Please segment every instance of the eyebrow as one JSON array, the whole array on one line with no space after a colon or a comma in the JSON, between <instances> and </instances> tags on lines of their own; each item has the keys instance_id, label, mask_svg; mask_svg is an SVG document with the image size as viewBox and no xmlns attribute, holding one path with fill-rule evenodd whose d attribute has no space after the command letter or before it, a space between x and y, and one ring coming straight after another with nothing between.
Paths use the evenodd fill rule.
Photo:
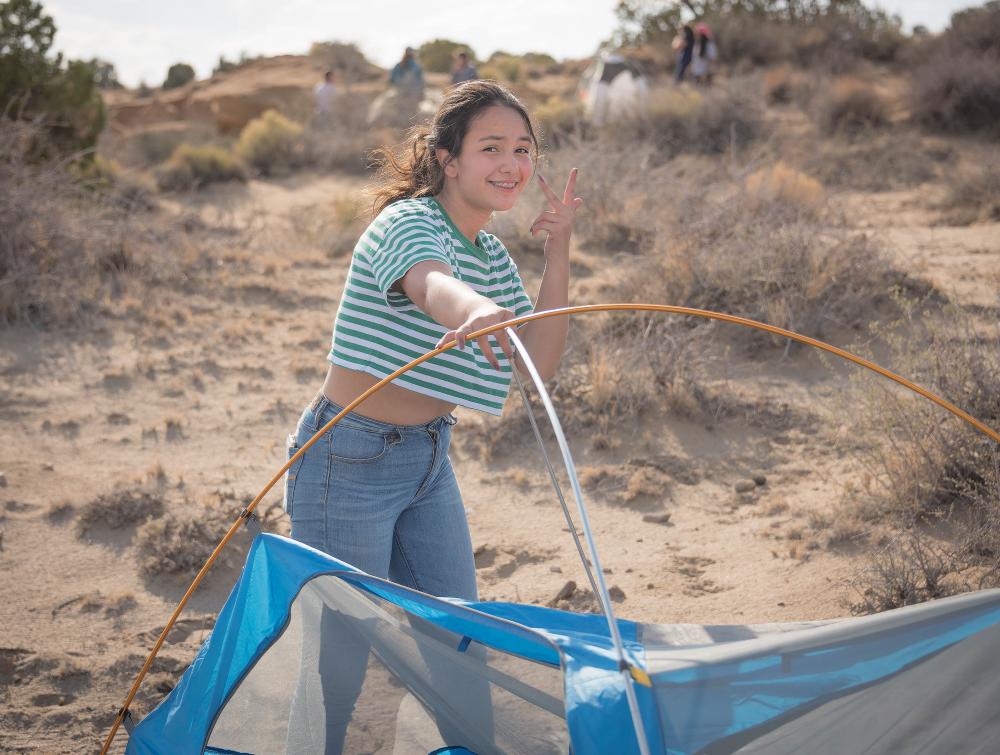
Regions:
<instances>
[{"instance_id":1,"label":"eyebrow","mask_svg":"<svg viewBox=\"0 0 1000 755\"><path fill-rule=\"evenodd\" d=\"M499 135L490 135L482 137L478 140L479 142L486 141L490 141L505 140L506 137ZM529 135L524 135L519 137L517 141L526 142L531 143L531 139Z\"/></svg>"}]
</instances>

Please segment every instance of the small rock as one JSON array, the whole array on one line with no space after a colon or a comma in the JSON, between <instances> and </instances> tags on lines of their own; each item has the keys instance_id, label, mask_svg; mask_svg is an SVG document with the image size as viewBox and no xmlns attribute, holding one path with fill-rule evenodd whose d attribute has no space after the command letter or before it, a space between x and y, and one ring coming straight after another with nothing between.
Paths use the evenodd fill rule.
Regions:
<instances>
[{"instance_id":1,"label":"small rock","mask_svg":"<svg viewBox=\"0 0 1000 755\"><path fill-rule=\"evenodd\" d=\"M569 599L575 593L577 586L574 580L569 580L557 593L553 600L555 602Z\"/></svg>"},{"instance_id":2,"label":"small rock","mask_svg":"<svg viewBox=\"0 0 1000 755\"><path fill-rule=\"evenodd\" d=\"M643 522L658 524L667 524L670 522L671 514L664 512L665 513L653 514L647 514L642 517Z\"/></svg>"},{"instance_id":3,"label":"small rock","mask_svg":"<svg viewBox=\"0 0 1000 755\"><path fill-rule=\"evenodd\" d=\"M625 573L632 573L633 571L633 569L631 568L626 568Z\"/></svg>"},{"instance_id":4,"label":"small rock","mask_svg":"<svg viewBox=\"0 0 1000 755\"><path fill-rule=\"evenodd\" d=\"M655 589L655 584L650 582L646 584L646 589L649 590Z\"/></svg>"},{"instance_id":5,"label":"small rock","mask_svg":"<svg viewBox=\"0 0 1000 755\"><path fill-rule=\"evenodd\" d=\"M609 575L613 574L613 571L611 567L602 567L602 572L607 575Z\"/></svg>"},{"instance_id":6,"label":"small rock","mask_svg":"<svg viewBox=\"0 0 1000 755\"><path fill-rule=\"evenodd\" d=\"M622 602L627 598L624 592L619 586L612 586L608 591L610 599L614 602Z\"/></svg>"},{"instance_id":7,"label":"small rock","mask_svg":"<svg viewBox=\"0 0 1000 755\"><path fill-rule=\"evenodd\" d=\"M553 573L560 574L563 572L562 571L561 567L557 566L550 566L550 572Z\"/></svg>"},{"instance_id":8,"label":"small rock","mask_svg":"<svg viewBox=\"0 0 1000 755\"><path fill-rule=\"evenodd\" d=\"M751 479L743 479L745 480L740 480L735 483L734 488L737 493L747 493L753 491L756 487L756 483Z\"/></svg>"},{"instance_id":9,"label":"small rock","mask_svg":"<svg viewBox=\"0 0 1000 755\"><path fill-rule=\"evenodd\" d=\"M781 607L785 607L786 604L783 602L779 602L778 601L777 606Z\"/></svg>"},{"instance_id":10,"label":"small rock","mask_svg":"<svg viewBox=\"0 0 1000 755\"><path fill-rule=\"evenodd\" d=\"M41 467L42 471L51 472L55 470L55 468L53 464L49 463L45 462L47 463L43 463Z\"/></svg>"},{"instance_id":11,"label":"small rock","mask_svg":"<svg viewBox=\"0 0 1000 755\"><path fill-rule=\"evenodd\" d=\"M751 478L756 486L763 486L767 484L767 479L765 475L758 473Z\"/></svg>"},{"instance_id":12,"label":"small rock","mask_svg":"<svg viewBox=\"0 0 1000 755\"><path fill-rule=\"evenodd\" d=\"M1 472L0 473L0 488L6 488L8 484L7 479L5 473Z\"/></svg>"}]
</instances>

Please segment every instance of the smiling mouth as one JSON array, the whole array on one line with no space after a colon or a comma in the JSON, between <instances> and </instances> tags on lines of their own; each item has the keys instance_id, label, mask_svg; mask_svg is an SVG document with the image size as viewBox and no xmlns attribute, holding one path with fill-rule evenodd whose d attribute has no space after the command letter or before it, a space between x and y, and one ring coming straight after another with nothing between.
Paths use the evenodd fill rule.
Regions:
<instances>
[{"instance_id":1,"label":"smiling mouth","mask_svg":"<svg viewBox=\"0 0 1000 755\"><path fill-rule=\"evenodd\" d=\"M504 182L498 181L490 181L491 185L504 190L513 190L519 183L515 181L508 181Z\"/></svg>"}]
</instances>

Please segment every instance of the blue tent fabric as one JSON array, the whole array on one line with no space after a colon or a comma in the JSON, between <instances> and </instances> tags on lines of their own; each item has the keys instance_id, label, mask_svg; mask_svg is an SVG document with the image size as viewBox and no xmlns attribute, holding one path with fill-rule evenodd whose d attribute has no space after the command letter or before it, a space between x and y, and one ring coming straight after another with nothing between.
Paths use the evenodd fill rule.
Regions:
<instances>
[{"instance_id":1,"label":"blue tent fabric","mask_svg":"<svg viewBox=\"0 0 1000 755\"><path fill-rule=\"evenodd\" d=\"M133 731L126 748L129 755L190 752L228 752L207 745L214 721L243 679L289 625L292 603L309 580L329 574L463 638L458 649L472 641L563 670L565 717L574 755L640 752L624 692L625 679L618 666L604 618L533 606L434 598L370 576L303 544L265 533L255 538L242 573L218 617L214 630L176 687ZM654 753L694 753L724 739L748 732L899 674L976 634L1000 625L1000 592L994 591L888 613L775 636L746 635L749 639L729 642L674 645L647 641L638 623L621 620L619 626L630 662L650 675L652 687L634 684L648 741Z\"/></svg>"}]
</instances>

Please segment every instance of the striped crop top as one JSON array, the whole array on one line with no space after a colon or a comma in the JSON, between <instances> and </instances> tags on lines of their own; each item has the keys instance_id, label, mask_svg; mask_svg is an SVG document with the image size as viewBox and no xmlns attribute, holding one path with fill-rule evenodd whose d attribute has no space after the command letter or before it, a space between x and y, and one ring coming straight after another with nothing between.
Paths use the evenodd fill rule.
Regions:
<instances>
[{"instance_id":1,"label":"striped crop top","mask_svg":"<svg viewBox=\"0 0 1000 755\"><path fill-rule=\"evenodd\" d=\"M416 262L431 260L449 265L455 278L518 316L530 313L533 308L515 266L503 244L494 236L480 230L475 246L455 226L439 203L434 198L414 198L396 201L380 213L357 242L335 322L329 361L345 368L365 372L380 379L432 349L448 329L434 321L394 286ZM485 358L478 344L470 341L464 350L454 348L420 364L393 382L410 390L494 415L501 415L511 380L511 363L497 346L492 346L501 368L498 372Z\"/></svg>"}]
</instances>

